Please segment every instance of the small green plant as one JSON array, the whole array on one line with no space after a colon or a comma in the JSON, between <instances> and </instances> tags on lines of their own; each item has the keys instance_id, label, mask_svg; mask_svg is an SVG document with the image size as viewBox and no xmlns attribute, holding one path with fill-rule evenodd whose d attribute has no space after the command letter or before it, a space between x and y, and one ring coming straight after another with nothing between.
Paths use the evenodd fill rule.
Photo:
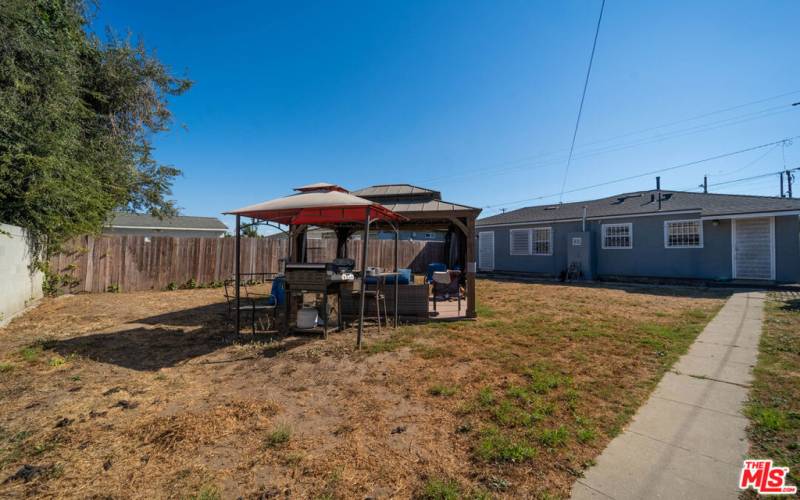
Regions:
<instances>
[{"instance_id":1,"label":"small green plant","mask_svg":"<svg viewBox=\"0 0 800 500\"><path fill-rule=\"evenodd\" d=\"M504 400L493 407L492 411L495 421L500 425L504 427L526 426L531 424L533 420L533 417L513 404L511 400Z\"/></svg>"},{"instance_id":2,"label":"small green plant","mask_svg":"<svg viewBox=\"0 0 800 500\"><path fill-rule=\"evenodd\" d=\"M55 357L51 357L48 363L50 367L58 367L63 366L66 362L66 361L63 357L57 356L53 356Z\"/></svg>"},{"instance_id":3,"label":"small green plant","mask_svg":"<svg viewBox=\"0 0 800 500\"><path fill-rule=\"evenodd\" d=\"M192 499L197 500L220 500L222 497L220 490L214 485L205 485L200 489L196 495L192 496Z\"/></svg>"},{"instance_id":4,"label":"small green plant","mask_svg":"<svg viewBox=\"0 0 800 500\"><path fill-rule=\"evenodd\" d=\"M286 424L280 424L270 432L269 432L264 442L265 446L269 448L274 448L285 445L291 439L292 431L290 427Z\"/></svg>"},{"instance_id":5,"label":"small green plant","mask_svg":"<svg viewBox=\"0 0 800 500\"><path fill-rule=\"evenodd\" d=\"M197 288L197 283L195 279L194 278L190 278L189 280L184 283L181 287L183 289L193 289Z\"/></svg>"},{"instance_id":6,"label":"small green plant","mask_svg":"<svg viewBox=\"0 0 800 500\"><path fill-rule=\"evenodd\" d=\"M441 384L437 384L432 386L428 389L428 394L435 396L442 396L446 397L451 396L455 394L457 390L455 387L452 387Z\"/></svg>"},{"instance_id":7,"label":"small green plant","mask_svg":"<svg viewBox=\"0 0 800 500\"><path fill-rule=\"evenodd\" d=\"M303 458L304 458L302 454L296 453L288 453L282 457L282 462L284 465L293 467L298 465L302 462Z\"/></svg>"},{"instance_id":8,"label":"small green plant","mask_svg":"<svg viewBox=\"0 0 800 500\"><path fill-rule=\"evenodd\" d=\"M778 409L765 407L757 405L754 405L747 408L746 412L748 416L758 424L762 428L772 431L780 431L788 428L790 424L790 420L785 412Z\"/></svg>"},{"instance_id":9,"label":"small green plant","mask_svg":"<svg viewBox=\"0 0 800 500\"><path fill-rule=\"evenodd\" d=\"M481 405L485 406L489 406L493 404L495 400L494 394L491 388L485 387L479 391L478 396L478 400Z\"/></svg>"},{"instance_id":10,"label":"small green plant","mask_svg":"<svg viewBox=\"0 0 800 500\"><path fill-rule=\"evenodd\" d=\"M178 285L174 282L170 282L166 287L166 290L170 291L174 291L178 289Z\"/></svg>"},{"instance_id":11,"label":"small green plant","mask_svg":"<svg viewBox=\"0 0 800 500\"><path fill-rule=\"evenodd\" d=\"M25 361L31 363L37 361L41 352L41 347L37 345L32 345L34 346L30 346L23 348L20 352L20 354Z\"/></svg>"},{"instance_id":12,"label":"small green plant","mask_svg":"<svg viewBox=\"0 0 800 500\"><path fill-rule=\"evenodd\" d=\"M595 430L591 428L581 428L577 430L576 436L579 442L584 443L588 443L592 441L596 438L597 434Z\"/></svg>"},{"instance_id":13,"label":"small green plant","mask_svg":"<svg viewBox=\"0 0 800 500\"><path fill-rule=\"evenodd\" d=\"M567 383L569 379L545 367L539 366L534 366L525 371L530 380L530 387L532 391L538 394L547 394L549 391Z\"/></svg>"},{"instance_id":14,"label":"small green plant","mask_svg":"<svg viewBox=\"0 0 800 500\"><path fill-rule=\"evenodd\" d=\"M106 288L106 292L111 293L120 293L121 289L119 284L111 284Z\"/></svg>"},{"instance_id":15,"label":"small green plant","mask_svg":"<svg viewBox=\"0 0 800 500\"><path fill-rule=\"evenodd\" d=\"M535 457L536 453L536 449L523 442L518 441L500 432L498 429L490 427L484 430L475 450L476 455L481 459L488 462L525 462Z\"/></svg>"},{"instance_id":16,"label":"small green plant","mask_svg":"<svg viewBox=\"0 0 800 500\"><path fill-rule=\"evenodd\" d=\"M14 367L15 366L9 363L0 363L0 373L7 373L13 371Z\"/></svg>"},{"instance_id":17,"label":"small green plant","mask_svg":"<svg viewBox=\"0 0 800 500\"><path fill-rule=\"evenodd\" d=\"M563 446L565 444L569 434L567 429L563 425L553 429L544 429L539 432L537 438L542 445L552 448Z\"/></svg>"},{"instance_id":18,"label":"small green plant","mask_svg":"<svg viewBox=\"0 0 800 500\"><path fill-rule=\"evenodd\" d=\"M456 481L447 479L429 479L425 484L419 497L426 500L457 500L462 498L461 489L459 485Z\"/></svg>"}]
</instances>

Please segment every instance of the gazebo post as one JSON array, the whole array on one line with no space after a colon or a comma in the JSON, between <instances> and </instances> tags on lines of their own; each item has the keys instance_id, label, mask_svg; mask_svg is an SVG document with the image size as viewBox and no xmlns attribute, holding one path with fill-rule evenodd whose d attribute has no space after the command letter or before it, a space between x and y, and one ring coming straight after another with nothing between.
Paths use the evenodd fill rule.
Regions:
<instances>
[{"instance_id":1,"label":"gazebo post","mask_svg":"<svg viewBox=\"0 0 800 500\"><path fill-rule=\"evenodd\" d=\"M397 273L394 278L394 327L398 328L398 319L399 315L398 311L399 305L399 275ZM399 250L399 222L394 227L395 231L394 246L394 272L399 273L399 269L398 264L399 260L398 256Z\"/></svg>"},{"instance_id":2,"label":"gazebo post","mask_svg":"<svg viewBox=\"0 0 800 500\"><path fill-rule=\"evenodd\" d=\"M236 314L235 322L236 334L239 335L240 329L240 247L241 225L241 216L237 214L236 216L235 229L236 232L235 237L235 263L234 268L235 275L234 279L235 283L235 292Z\"/></svg>"},{"instance_id":3,"label":"gazebo post","mask_svg":"<svg viewBox=\"0 0 800 500\"><path fill-rule=\"evenodd\" d=\"M467 318L477 318L476 307L476 296L475 279L477 267L476 264L476 251L475 217L469 216L466 221L467 230L466 235L466 253L465 257L467 309L466 314Z\"/></svg>"},{"instance_id":4,"label":"gazebo post","mask_svg":"<svg viewBox=\"0 0 800 500\"><path fill-rule=\"evenodd\" d=\"M364 226L363 243L362 247L361 266L360 300L360 310L359 323L357 337L357 348L360 349L362 345L363 327L365 307L366 277L366 268L369 236L370 216L370 208L369 205L366 209L366 216Z\"/></svg>"}]
</instances>

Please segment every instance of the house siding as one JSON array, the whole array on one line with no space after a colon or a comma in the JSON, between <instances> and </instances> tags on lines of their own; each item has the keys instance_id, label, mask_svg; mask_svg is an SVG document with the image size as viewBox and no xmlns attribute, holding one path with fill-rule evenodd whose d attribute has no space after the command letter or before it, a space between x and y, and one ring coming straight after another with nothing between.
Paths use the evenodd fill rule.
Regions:
<instances>
[{"instance_id":1,"label":"house siding","mask_svg":"<svg viewBox=\"0 0 800 500\"><path fill-rule=\"evenodd\" d=\"M703 221L703 248L664 248L664 222L672 220L700 219L700 213L662 216L622 218L618 217L601 220L588 220L586 228L592 235L594 269L596 276L643 277L715 280L732 280L732 267L731 221L726 219ZM495 231L495 271L521 272L550 276L556 276L567 267L567 243L568 233L581 230L581 222L565 222L507 226L479 226L479 231ZM795 216L775 216L775 250L776 282L800 282L800 219ZM525 229L535 227L552 227L553 255L548 256L526 255L509 255L509 229ZM618 224L631 223L633 230L633 249L602 249L602 224Z\"/></svg>"}]
</instances>

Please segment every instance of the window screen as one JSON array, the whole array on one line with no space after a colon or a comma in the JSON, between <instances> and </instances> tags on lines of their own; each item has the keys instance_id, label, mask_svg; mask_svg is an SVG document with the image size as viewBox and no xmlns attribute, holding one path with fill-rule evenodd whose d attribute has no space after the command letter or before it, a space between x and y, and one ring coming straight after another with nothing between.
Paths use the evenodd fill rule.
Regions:
<instances>
[{"instance_id":1,"label":"window screen","mask_svg":"<svg viewBox=\"0 0 800 500\"><path fill-rule=\"evenodd\" d=\"M683 221L669 221L665 222L665 246L668 248L682 248L703 247L702 224L700 220L685 220Z\"/></svg>"},{"instance_id":2,"label":"window screen","mask_svg":"<svg viewBox=\"0 0 800 500\"><path fill-rule=\"evenodd\" d=\"M602 247L605 249L628 249L632 248L632 224L628 223L622 224L604 224L602 227L602 232L603 242Z\"/></svg>"}]
</instances>

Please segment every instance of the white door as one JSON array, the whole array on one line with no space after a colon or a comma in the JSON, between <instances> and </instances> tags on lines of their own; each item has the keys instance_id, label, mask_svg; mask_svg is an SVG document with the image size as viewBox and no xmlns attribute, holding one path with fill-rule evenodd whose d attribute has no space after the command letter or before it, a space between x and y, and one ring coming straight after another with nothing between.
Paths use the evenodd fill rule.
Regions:
<instances>
[{"instance_id":1,"label":"white door","mask_svg":"<svg viewBox=\"0 0 800 500\"><path fill-rule=\"evenodd\" d=\"M484 232L479 232L478 235L479 246L478 265L479 269L485 271L493 271L495 266L494 251L494 231L486 231Z\"/></svg>"},{"instance_id":2,"label":"white door","mask_svg":"<svg viewBox=\"0 0 800 500\"><path fill-rule=\"evenodd\" d=\"M764 218L756 218L736 219L732 220L733 244L733 274L736 279L775 280L774 257L774 218L766 217Z\"/></svg>"}]
</instances>

